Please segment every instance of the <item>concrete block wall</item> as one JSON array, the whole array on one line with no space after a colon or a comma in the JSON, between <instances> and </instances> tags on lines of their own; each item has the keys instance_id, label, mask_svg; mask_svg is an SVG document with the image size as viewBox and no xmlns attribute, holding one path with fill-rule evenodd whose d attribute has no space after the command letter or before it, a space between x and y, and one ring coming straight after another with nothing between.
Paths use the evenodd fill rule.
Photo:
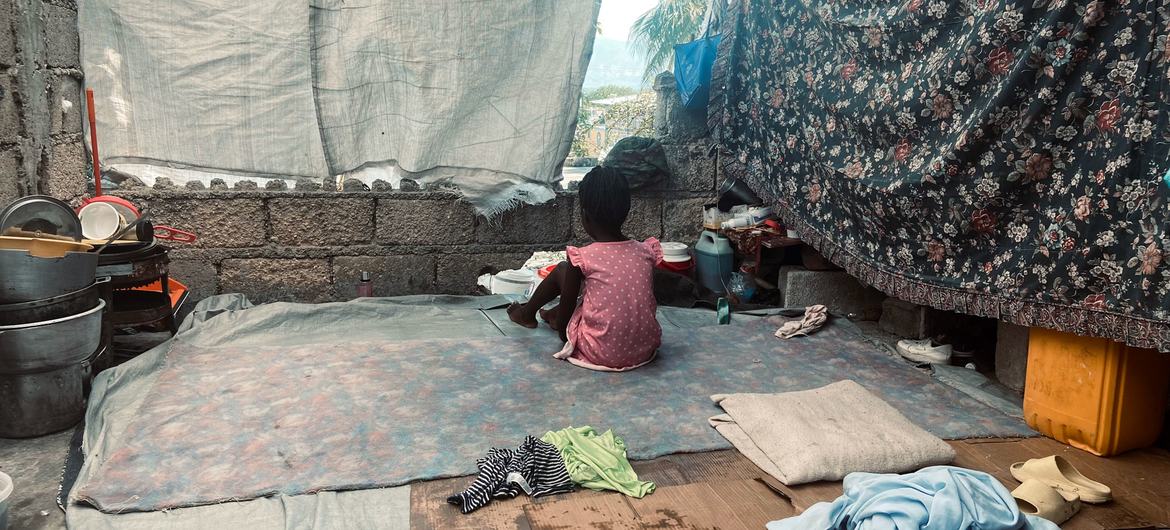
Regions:
<instances>
[{"instance_id":1,"label":"concrete block wall","mask_svg":"<svg viewBox=\"0 0 1170 530\"><path fill-rule=\"evenodd\" d=\"M548 204L522 207L490 221L478 216L456 193L441 191L341 192L195 191L172 189L142 189L117 192L142 207L156 225L167 225L199 234L193 245L173 244L171 273L193 290L196 297L239 291L257 302L282 301L320 302L351 299L362 270L372 272L376 296L429 293L466 294L474 292L476 279L482 273L518 267L536 250L562 250L565 245L589 240L580 227L578 201L572 192L563 192ZM676 215L698 215L698 210L671 211L670 205L703 200L690 191L658 190L637 193L625 229L636 238L673 236L690 243L698 236L697 222Z\"/></svg>"},{"instance_id":2,"label":"concrete block wall","mask_svg":"<svg viewBox=\"0 0 1170 530\"><path fill-rule=\"evenodd\" d=\"M17 197L30 194L45 193L68 199L80 198L86 191L87 162L82 142L82 77L79 58L76 3L71 0L6 0L0 3L0 205Z\"/></svg>"},{"instance_id":3,"label":"concrete block wall","mask_svg":"<svg viewBox=\"0 0 1170 530\"><path fill-rule=\"evenodd\" d=\"M200 298L217 293L242 292L256 302L285 301L319 302L351 299L362 271L371 272L376 296L429 293L466 294L474 292L478 275L520 266L536 250L561 250L567 245L589 242L581 227L579 209L574 192L560 192L555 200L539 206L523 206L489 221L476 215L473 208L452 191L392 191L306 191L300 184L294 190L226 189L180 189L163 184L153 189L133 188L115 192L139 204L156 225L167 225L199 234L194 245L173 244L171 272ZM701 230L702 205L713 201L717 175L714 159L708 157L710 140L702 115L681 109L671 76L660 79L658 116L669 116L658 130L672 175L664 184L635 192L625 230L632 237L642 239L650 237L693 243ZM50 188L68 190L70 182L50 179ZM85 165L84 154L76 153L69 159Z\"/></svg>"}]
</instances>

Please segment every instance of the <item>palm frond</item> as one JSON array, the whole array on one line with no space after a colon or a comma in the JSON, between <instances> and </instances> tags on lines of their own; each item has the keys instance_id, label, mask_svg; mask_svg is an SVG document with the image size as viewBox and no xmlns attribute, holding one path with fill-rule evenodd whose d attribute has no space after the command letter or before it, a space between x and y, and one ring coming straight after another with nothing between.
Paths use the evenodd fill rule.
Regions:
<instances>
[{"instance_id":1,"label":"palm frond","mask_svg":"<svg viewBox=\"0 0 1170 530\"><path fill-rule=\"evenodd\" d=\"M643 77L648 81L653 79L657 74L670 68L674 46L695 39L701 27L707 5L707 0L660 0L659 4L639 17L631 27L631 39L640 47L647 58L647 67Z\"/></svg>"}]
</instances>

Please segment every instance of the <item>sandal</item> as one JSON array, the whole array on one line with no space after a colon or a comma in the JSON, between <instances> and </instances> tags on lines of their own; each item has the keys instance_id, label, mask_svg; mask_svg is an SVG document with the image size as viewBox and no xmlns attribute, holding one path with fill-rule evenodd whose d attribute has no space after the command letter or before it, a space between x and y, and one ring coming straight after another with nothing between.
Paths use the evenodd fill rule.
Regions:
<instances>
[{"instance_id":1,"label":"sandal","mask_svg":"<svg viewBox=\"0 0 1170 530\"><path fill-rule=\"evenodd\" d=\"M1010 469L1012 476L1022 482L1031 479L1039 480L1045 484L1062 492L1078 496L1082 502L1095 504L1107 502L1112 500L1111 489L1105 485L1087 478L1078 471L1069 461L1062 457L1056 455L1013 464Z\"/></svg>"},{"instance_id":2,"label":"sandal","mask_svg":"<svg viewBox=\"0 0 1170 530\"><path fill-rule=\"evenodd\" d=\"M1060 491L1049 486L1040 480L1027 479L1011 493L1016 500L1021 513L1046 519L1058 525L1062 524L1076 514L1080 508L1080 501L1076 495Z\"/></svg>"}]
</instances>

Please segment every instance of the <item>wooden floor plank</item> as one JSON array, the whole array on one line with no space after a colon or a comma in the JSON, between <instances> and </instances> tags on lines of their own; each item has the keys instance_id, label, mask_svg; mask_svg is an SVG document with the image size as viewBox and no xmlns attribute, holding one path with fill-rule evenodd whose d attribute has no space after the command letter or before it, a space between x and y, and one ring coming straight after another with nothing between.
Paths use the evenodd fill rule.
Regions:
<instances>
[{"instance_id":1,"label":"wooden floor plank","mask_svg":"<svg viewBox=\"0 0 1170 530\"><path fill-rule=\"evenodd\" d=\"M712 483L694 483L685 485L662 488L641 499L630 499L630 505L638 515L639 521L643 528L671 529L712 530L724 528L728 530L749 530L722 498L721 493L714 488Z\"/></svg>"},{"instance_id":2,"label":"wooden floor plank","mask_svg":"<svg viewBox=\"0 0 1170 530\"><path fill-rule=\"evenodd\" d=\"M1113 491L1114 502L1094 509L1106 511L1110 505L1118 506L1131 513L1133 517L1112 517L1110 521L1122 521L1130 525L1134 521L1153 523L1170 524L1170 452L1158 449L1138 450L1111 457L1100 457L1046 438L1034 440L1033 447L1043 456L1055 454L1064 457L1086 476L1110 486Z\"/></svg>"},{"instance_id":3,"label":"wooden floor plank","mask_svg":"<svg viewBox=\"0 0 1170 530\"><path fill-rule=\"evenodd\" d=\"M533 530L568 530L582 528L603 528L613 530L632 530L642 528L637 513L630 507L625 496L617 493L604 495L580 496L571 494L551 501L526 505L524 511L527 520Z\"/></svg>"},{"instance_id":4,"label":"wooden floor plank","mask_svg":"<svg viewBox=\"0 0 1170 530\"><path fill-rule=\"evenodd\" d=\"M770 497L762 496L767 487L755 478L765 477L761 470L735 450L676 455L632 463L640 478L656 482L660 491L640 501L612 492L579 491L571 494L534 499L523 498L497 502L466 517L445 502L445 497L462 489L471 481L469 477L422 482L412 486L412 527L424 530L487 528L587 528L591 520L618 530L656 525L662 528L703 528L711 519L688 508L701 493L717 499L738 517L733 524L761 528L762 523L798 513L817 502L831 501L841 494L841 482L826 482L789 487L770 479L775 487L791 498L790 502L768 490ZM1079 514L1062 527L1066 530L1096 530L1139 527L1157 524L1170 525L1170 452L1158 449L1136 451L1104 459L1046 438L965 440L948 442L957 451L954 465L986 472L1000 480L1010 490L1019 484L1009 473L1011 463L1054 454L1066 457L1086 475L1110 485L1115 491L1115 502L1102 505L1086 505ZM693 487L678 491L666 489L689 485ZM690 526L677 526L679 518ZM722 519L724 529L732 523ZM580 518L569 517L579 511Z\"/></svg>"},{"instance_id":5,"label":"wooden floor plank","mask_svg":"<svg viewBox=\"0 0 1170 530\"><path fill-rule=\"evenodd\" d=\"M629 498L616 493L585 498L562 498L555 501L528 505L524 510L533 530L580 528L624 529L629 528L656 528L666 530L759 530L768 522L791 516L796 512L788 502L757 480L703 482L662 487L642 499Z\"/></svg>"},{"instance_id":6,"label":"wooden floor plank","mask_svg":"<svg viewBox=\"0 0 1170 530\"><path fill-rule=\"evenodd\" d=\"M789 500L777 494L760 479L753 480L733 481L716 483L712 486L720 492L724 501L744 524L748 528L756 530L762 529L769 522L793 516L798 513Z\"/></svg>"},{"instance_id":7,"label":"wooden floor plank","mask_svg":"<svg viewBox=\"0 0 1170 530\"><path fill-rule=\"evenodd\" d=\"M831 482L821 482L791 486L783 486L792 504L799 514L813 505L822 502L830 502L841 496L843 492L843 485L841 481Z\"/></svg>"},{"instance_id":8,"label":"wooden floor plank","mask_svg":"<svg viewBox=\"0 0 1170 530\"><path fill-rule=\"evenodd\" d=\"M1083 472L1090 473L1090 469L1098 471L1098 466L1109 467L1114 466L1104 460L1046 438L1037 437L1009 443L993 443L969 444L970 448L985 455L989 462L987 468L975 468L994 475L1001 480L1010 491L1020 484L1010 473L1010 466L1015 463L1056 454L1070 458ZM1130 528L1146 526L1151 523L1144 517L1136 514L1124 498L1118 498L1114 502L1098 505L1084 505L1072 522L1088 524L1079 520L1088 518L1105 528Z\"/></svg>"},{"instance_id":9,"label":"wooden floor plank","mask_svg":"<svg viewBox=\"0 0 1170 530\"><path fill-rule=\"evenodd\" d=\"M669 455L663 458L677 464L685 477L685 483L691 483L707 481L749 480L766 474L737 450L732 449L699 453L688 453Z\"/></svg>"},{"instance_id":10,"label":"wooden floor plank","mask_svg":"<svg viewBox=\"0 0 1170 530\"><path fill-rule=\"evenodd\" d=\"M960 441L948 441L949 445L955 450L956 456L952 464L956 466L970 469L983 470L994 476L1004 483L1005 477L1011 477L1005 473L999 474L987 471L983 468L990 468L994 467L988 457L970 444Z\"/></svg>"},{"instance_id":11,"label":"wooden floor plank","mask_svg":"<svg viewBox=\"0 0 1170 530\"><path fill-rule=\"evenodd\" d=\"M669 457L663 457L651 460L632 462L632 467L640 480L653 482L660 487L667 486L682 485L690 482L678 461Z\"/></svg>"},{"instance_id":12,"label":"wooden floor plank","mask_svg":"<svg viewBox=\"0 0 1170 530\"><path fill-rule=\"evenodd\" d=\"M422 530L478 530L488 528L528 530L530 528L523 507L531 501L526 497L491 502L486 506L466 515L462 514L457 507L446 502L447 497L463 490L471 481L470 477L446 479L416 483L411 486L411 528Z\"/></svg>"}]
</instances>

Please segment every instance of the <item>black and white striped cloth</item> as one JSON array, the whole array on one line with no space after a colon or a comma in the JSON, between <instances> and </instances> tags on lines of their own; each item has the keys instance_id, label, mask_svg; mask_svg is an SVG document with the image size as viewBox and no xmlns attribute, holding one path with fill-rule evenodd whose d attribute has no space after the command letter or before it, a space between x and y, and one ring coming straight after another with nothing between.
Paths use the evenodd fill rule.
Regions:
<instances>
[{"instance_id":1,"label":"black and white striped cloth","mask_svg":"<svg viewBox=\"0 0 1170 530\"><path fill-rule=\"evenodd\" d=\"M507 499L516 497L522 492L534 497L570 492L575 488L559 451L555 446L528 435L524 441L516 450L491 448L485 457L477 460L478 475L474 481L464 492L448 497L447 502L459 506L462 513L466 514L486 505L493 499Z\"/></svg>"}]
</instances>

